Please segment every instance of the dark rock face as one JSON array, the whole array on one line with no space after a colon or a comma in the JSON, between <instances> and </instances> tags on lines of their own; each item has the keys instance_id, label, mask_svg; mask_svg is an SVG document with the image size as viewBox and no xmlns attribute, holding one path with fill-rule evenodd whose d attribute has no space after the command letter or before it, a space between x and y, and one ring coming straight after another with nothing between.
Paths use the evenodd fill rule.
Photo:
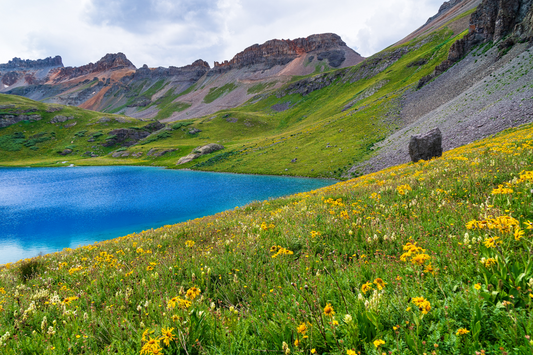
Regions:
<instances>
[{"instance_id":1,"label":"dark rock face","mask_svg":"<svg viewBox=\"0 0 533 355\"><path fill-rule=\"evenodd\" d=\"M5 85L10 86L14 84L18 81L21 76L21 75L19 72L13 71L5 74L2 78L2 83Z\"/></svg>"},{"instance_id":2,"label":"dark rock face","mask_svg":"<svg viewBox=\"0 0 533 355\"><path fill-rule=\"evenodd\" d=\"M341 50L333 50L329 51L326 51L318 54L317 57L318 60L321 61L324 59L327 59L330 66L335 68L340 66L345 59L345 52Z\"/></svg>"},{"instance_id":3,"label":"dark rock face","mask_svg":"<svg viewBox=\"0 0 533 355\"><path fill-rule=\"evenodd\" d=\"M262 64L266 69L271 68L277 65L284 65L290 62L301 54L307 53L318 50L322 50L326 51L346 45L338 35L331 33L312 35L306 38L300 38L293 40L280 40L276 39L268 41L261 45L257 44L252 45L236 55L229 61L224 61L223 63L215 62L213 70L216 72L221 72L235 68L240 68L257 64ZM340 57L337 54L337 58L333 63L337 63Z\"/></svg>"},{"instance_id":4,"label":"dark rock face","mask_svg":"<svg viewBox=\"0 0 533 355\"><path fill-rule=\"evenodd\" d=\"M63 67L62 58L59 56L53 57L55 58L49 57L44 59L32 60L23 60L16 57L14 58L6 64L0 64L0 69L5 70L17 70L34 69L38 69L58 67Z\"/></svg>"},{"instance_id":5,"label":"dark rock face","mask_svg":"<svg viewBox=\"0 0 533 355\"><path fill-rule=\"evenodd\" d=\"M115 54L107 54L96 63L95 64L91 63L80 67L69 67L58 69L58 74L55 80L57 82L63 80L72 78L92 73L103 72L109 70L116 70L126 68L135 69L135 66L127 58L123 53L119 53Z\"/></svg>"},{"instance_id":6,"label":"dark rock face","mask_svg":"<svg viewBox=\"0 0 533 355\"><path fill-rule=\"evenodd\" d=\"M63 156L73 153L72 152L74 151L71 149L64 149L64 150L58 153Z\"/></svg>"},{"instance_id":7,"label":"dark rock face","mask_svg":"<svg viewBox=\"0 0 533 355\"><path fill-rule=\"evenodd\" d=\"M411 137L409 144L409 154L413 162L417 162L420 160L429 160L433 158L442 156L443 149L442 146L442 136L441 132L439 128L435 128L430 131L424 134L417 135Z\"/></svg>"},{"instance_id":8,"label":"dark rock face","mask_svg":"<svg viewBox=\"0 0 533 355\"><path fill-rule=\"evenodd\" d=\"M121 128L113 130L109 133L113 138L107 139L105 143L102 143L102 146L106 147L110 147L119 144L126 147L135 145L139 141L147 137L152 133L161 129L166 126L157 121L149 124L145 126L140 129L126 128Z\"/></svg>"}]
</instances>

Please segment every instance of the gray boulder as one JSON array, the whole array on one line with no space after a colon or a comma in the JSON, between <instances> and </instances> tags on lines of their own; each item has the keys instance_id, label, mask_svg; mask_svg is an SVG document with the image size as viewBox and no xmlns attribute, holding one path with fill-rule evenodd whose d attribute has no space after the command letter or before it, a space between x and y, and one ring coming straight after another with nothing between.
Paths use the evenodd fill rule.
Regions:
<instances>
[{"instance_id":1,"label":"gray boulder","mask_svg":"<svg viewBox=\"0 0 533 355\"><path fill-rule=\"evenodd\" d=\"M183 157L178 160L177 165L179 165L187 163L203 155L205 155L225 148L221 144L211 143L204 146L201 146L194 149L191 153L186 156Z\"/></svg>"},{"instance_id":2,"label":"gray boulder","mask_svg":"<svg viewBox=\"0 0 533 355\"><path fill-rule=\"evenodd\" d=\"M438 127L431 130L423 134L412 136L409 143L409 154L413 162L417 162L420 160L429 160L433 158L442 156L443 151L442 144L442 136L441 132Z\"/></svg>"}]
</instances>

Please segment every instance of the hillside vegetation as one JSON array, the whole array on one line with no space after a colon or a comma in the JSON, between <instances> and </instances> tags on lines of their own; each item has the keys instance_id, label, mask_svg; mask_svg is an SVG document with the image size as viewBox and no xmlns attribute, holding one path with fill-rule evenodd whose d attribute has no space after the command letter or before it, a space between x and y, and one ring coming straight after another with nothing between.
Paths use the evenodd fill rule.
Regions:
<instances>
[{"instance_id":1,"label":"hillside vegetation","mask_svg":"<svg viewBox=\"0 0 533 355\"><path fill-rule=\"evenodd\" d=\"M533 301L533 259L532 255L533 221L533 125L529 125L444 153L443 158L403 165L310 192L253 204L220 214L5 265L0 269L0 344L3 354L256 354L260 353L309 354L530 354L533 350L533 320L530 309Z\"/></svg>"}]
</instances>

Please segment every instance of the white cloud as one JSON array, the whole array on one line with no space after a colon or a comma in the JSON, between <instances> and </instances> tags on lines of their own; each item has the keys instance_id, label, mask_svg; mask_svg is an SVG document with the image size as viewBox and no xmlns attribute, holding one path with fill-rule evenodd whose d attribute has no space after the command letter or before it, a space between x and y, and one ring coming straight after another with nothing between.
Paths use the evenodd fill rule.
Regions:
<instances>
[{"instance_id":1,"label":"white cloud","mask_svg":"<svg viewBox=\"0 0 533 355\"><path fill-rule=\"evenodd\" d=\"M318 33L332 32L340 35L347 44L364 56L368 56L396 42L423 24L428 18L436 13L443 0L377 0L372 2L357 0L338 0L327 2L320 0L273 0L267 1L245 0L48 0L21 0L17 2L5 1L0 4L0 12L9 15L3 18L3 28L9 35L0 36L0 63L5 63L15 56L25 59L37 59L61 54L65 66L78 66L97 61L107 53L123 52L138 67L144 64L151 66L182 66L200 58L209 62L229 60L238 52L255 43L261 43L274 38L292 39Z\"/></svg>"}]
</instances>

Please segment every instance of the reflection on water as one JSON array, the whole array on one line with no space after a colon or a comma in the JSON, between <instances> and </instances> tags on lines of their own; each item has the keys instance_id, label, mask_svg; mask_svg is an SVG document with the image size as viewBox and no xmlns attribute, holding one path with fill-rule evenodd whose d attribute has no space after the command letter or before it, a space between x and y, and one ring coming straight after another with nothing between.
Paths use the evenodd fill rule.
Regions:
<instances>
[{"instance_id":1,"label":"reflection on water","mask_svg":"<svg viewBox=\"0 0 533 355\"><path fill-rule=\"evenodd\" d=\"M81 167L77 168L10 168L0 169L0 264L55 251L68 247L72 248L168 224L175 223L212 214L251 202L314 189L328 185L333 181L314 179L177 171L143 167Z\"/></svg>"}]
</instances>

